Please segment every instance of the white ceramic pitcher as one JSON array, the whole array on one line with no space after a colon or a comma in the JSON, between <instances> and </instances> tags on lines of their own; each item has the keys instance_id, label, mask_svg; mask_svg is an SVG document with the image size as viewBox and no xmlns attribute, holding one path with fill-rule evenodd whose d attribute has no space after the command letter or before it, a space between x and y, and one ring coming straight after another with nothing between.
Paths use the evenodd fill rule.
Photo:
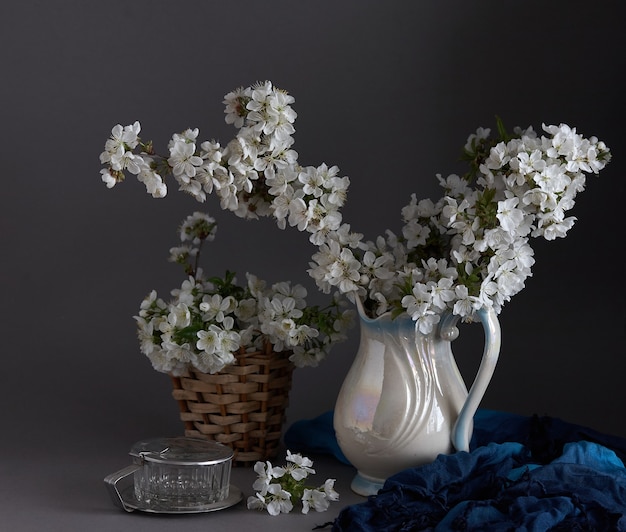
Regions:
<instances>
[{"instance_id":1,"label":"white ceramic pitcher","mask_svg":"<svg viewBox=\"0 0 626 532\"><path fill-rule=\"evenodd\" d=\"M460 318L449 313L442 315L440 323L429 335L422 334L416 328L415 323L407 314L393 319L387 314L375 319L368 318L364 313L361 302L357 300L361 331L359 350L339 392L334 413L334 427L339 446L358 472L352 483L352 490L361 495L375 494L387 478L404 469L433 461L440 454L468 450L473 428L473 417L493 375L500 350L500 327L494 310L480 310L477 314L485 330L485 344L482 360L469 393L452 354L451 343L460 334L456 326Z\"/></svg>"}]
</instances>

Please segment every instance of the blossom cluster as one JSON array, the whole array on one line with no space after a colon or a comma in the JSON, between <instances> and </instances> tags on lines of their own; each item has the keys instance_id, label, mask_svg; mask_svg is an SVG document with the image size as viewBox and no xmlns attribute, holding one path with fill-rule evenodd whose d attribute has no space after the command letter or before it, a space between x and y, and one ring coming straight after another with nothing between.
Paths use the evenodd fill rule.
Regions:
<instances>
[{"instance_id":1,"label":"blossom cluster","mask_svg":"<svg viewBox=\"0 0 626 532\"><path fill-rule=\"evenodd\" d=\"M172 291L172 298L168 303L161 299L154 290L142 302L137 320L141 350L149 359L156 370L177 375L192 367L204 373L214 373L235 362L235 354L241 350L254 351L263 349L268 341L275 352L286 352L296 367L315 366L326 357L333 344L344 339L351 320L351 311L343 308L344 303L335 297L326 307L307 305L305 287L287 282L278 282L269 287L253 274L246 273L246 286L238 286L234 272L227 272L224 277L206 278L198 266L203 243L214 239L217 225L214 219L205 213L196 212L185 219L180 230L181 246L170 249L170 260L181 264L188 276L181 287Z\"/></svg>"},{"instance_id":2,"label":"blossom cluster","mask_svg":"<svg viewBox=\"0 0 626 532\"><path fill-rule=\"evenodd\" d=\"M173 136L169 144L169 156L156 156L151 142L143 143L139 137L140 125L116 126L101 155L102 179L110 188L123 179L126 171L136 175L155 198L167 193L162 175L171 174L181 189L203 202L213 191L220 199L221 207L247 219L271 215L282 229L288 225L309 233L309 239L316 247L308 272L323 293L339 292L358 304L372 319L385 313L410 315L422 333L430 333L446 311L470 321L478 309L489 308L499 313L506 302L524 287L535 260L529 239L539 237L549 240L565 237L576 219L566 213L574 207L576 195L585 189L585 174L598 174L612 157L605 143L595 137L585 138L566 124L542 126L542 136L531 127L508 134L498 119L497 136L492 137L490 129L480 128L469 136L463 152L470 169L463 175L436 176L444 192L440 200L418 199L414 193L400 212L402 224L399 231L386 230L370 241L342 220L341 209L346 202L349 178L340 176L337 166L300 166L293 145L295 114L291 106L295 99L268 81L227 93L224 99L226 118L239 132L223 149L217 141L197 143L198 129L189 129Z\"/></svg>"},{"instance_id":3,"label":"blossom cluster","mask_svg":"<svg viewBox=\"0 0 626 532\"><path fill-rule=\"evenodd\" d=\"M247 501L247 509L265 510L272 516L291 512L294 506L294 502L300 502L302 506L302 513L307 514L311 508L318 512L326 511L329 507L330 502L339 500L339 495L334 488L335 479L327 479L323 485L315 488L306 486L308 476L314 474L313 463L310 459L299 454L293 454L287 449L286 460L287 464L283 467L272 465L270 461L256 463L254 469L258 476L252 487L257 492L254 496L250 496Z\"/></svg>"},{"instance_id":4,"label":"blossom cluster","mask_svg":"<svg viewBox=\"0 0 626 532\"><path fill-rule=\"evenodd\" d=\"M231 211L243 218L257 218L261 216L274 216L282 229L288 224L310 232L315 242L320 243L325 232L338 229L341 219L338 211L345 201L350 179L338 176L338 168L325 165L302 167L297 163L298 153L292 149L294 128L293 124L297 115L290 105L295 99L267 81L229 92L224 98L226 121L239 129L237 134L224 148L217 140L198 142L199 129L195 128L174 134L168 145L169 156L156 155L151 142L143 143L139 136L141 129L139 121L124 127L116 125L100 157L101 163L108 165L100 171L103 179L109 189L124 179L126 172L136 175L154 197L164 197L168 191L162 175L171 174L181 190L192 195L197 201L204 202L208 194L215 193L219 198L222 209Z\"/></svg>"},{"instance_id":5,"label":"blossom cluster","mask_svg":"<svg viewBox=\"0 0 626 532\"><path fill-rule=\"evenodd\" d=\"M436 202L426 199L418 201L415 194L401 212L403 224L399 236L390 231L373 241L364 241L362 236L351 233L347 224L329 233L313 259L310 272L325 293L336 287L343 293L359 297L373 317L390 311L396 315L405 312L415 320L420 331L428 334L438 322L442 313L448 311L469 320L479 308L492 308L498 314L503 305L522 289L534 263L534 253L529 243L530 237L542 237L547 240L565 236L576 219L565 214L573 207L577 193L585 189L585 173L598 173L610 159L610 153L605 144L594 137L587 139L565 124L554 126L542 125L546 136L540 136L530 127L524 130L516 128L514 136L509 136L498 120L499 139L490 139L490 129L480 128L468 138L464 152L471 169L464 175L437 176L445 194Z\"/></svg>"}]
</instances>

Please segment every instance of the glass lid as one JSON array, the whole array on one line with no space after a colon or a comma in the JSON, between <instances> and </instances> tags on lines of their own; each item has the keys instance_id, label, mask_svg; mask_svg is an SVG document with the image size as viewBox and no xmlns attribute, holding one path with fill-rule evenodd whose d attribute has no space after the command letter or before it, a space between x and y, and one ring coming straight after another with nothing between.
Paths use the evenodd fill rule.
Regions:
<instances>
[{"instance_id":1,"label":"glass lid","mask_svg":"<svg viewBox=\"0 0 626 532\"><path fill-rule=\"evenodd\" d=\"M233 451L229 447L213 441L186 437L160 437L137 442L131 447L130 455L141 460L165 464L190 466L199 465L214 465L228 461L233 457Z\"/></svg>"}]
</instances>

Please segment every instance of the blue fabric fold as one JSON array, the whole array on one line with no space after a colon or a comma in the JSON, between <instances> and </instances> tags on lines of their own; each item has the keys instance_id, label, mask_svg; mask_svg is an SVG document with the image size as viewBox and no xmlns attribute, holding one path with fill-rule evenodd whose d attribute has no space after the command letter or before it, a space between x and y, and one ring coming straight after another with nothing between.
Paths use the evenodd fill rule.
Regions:
<instances>
[{"instance_id":1,"label":"blue fabric fold","mask_svg":"<svg viewBox=\"0 0 626 532\"><path fill-rule=\"evenodd\" d=\"M528 417L487 410L479 410L474 419L474 432L469 451L439 456L434 462L402 471L388 479L379 493L361 503L343 508L332 526L334 532L448 531L459 530L518 531L626 531L626 440L554 418L534 416ZM340 453L332 428L332 411L317 418L313 424L304 420L287 430L285 441L292 451ZM347 462L341 453L337 458Z\"/></svg>"},{"instance_id":2,"label":"blue fabric fold","mask_svg":"<svg viewBox=\"0 0 626 532\"><path fill-rule=\"evenodd\" d=\"M614 452L598 444L583 441L565 444L563 455L547 464L534 464L529 449L520 443L492 443L472 451L439 456L433 463L406 470L390 478L376 496L369 497L366 502L344 508L333 525L334 531L463 531L479 530L498 531L559 531L624 531L626 527L626 469Z\"/></svg>"}]
</instances>

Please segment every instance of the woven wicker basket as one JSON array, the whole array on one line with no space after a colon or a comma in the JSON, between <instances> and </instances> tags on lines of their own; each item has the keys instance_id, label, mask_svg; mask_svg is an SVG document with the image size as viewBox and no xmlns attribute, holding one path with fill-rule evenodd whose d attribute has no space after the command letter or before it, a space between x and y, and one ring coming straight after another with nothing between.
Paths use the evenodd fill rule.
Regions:
<instances>
[{"instance_id":1,"label":"woven wicker basket","mask_svg":"<svg viewBox=\"0 0 626 532\"><path fill-rule=\"evenodd\" d=\"M241 352L236 355L236 363L215 374L208 374L190 370L180 377L172 376L173 388L172 394L179 404L180 417L184 424L186 436L204 438L222 443L231 447L234 452L233 465L253 465L258 461L269 460L277 455L292 383L293 364L288 360L288 353L274 353L268 343L264 352Z\"/></svg>"}]
</instances>

